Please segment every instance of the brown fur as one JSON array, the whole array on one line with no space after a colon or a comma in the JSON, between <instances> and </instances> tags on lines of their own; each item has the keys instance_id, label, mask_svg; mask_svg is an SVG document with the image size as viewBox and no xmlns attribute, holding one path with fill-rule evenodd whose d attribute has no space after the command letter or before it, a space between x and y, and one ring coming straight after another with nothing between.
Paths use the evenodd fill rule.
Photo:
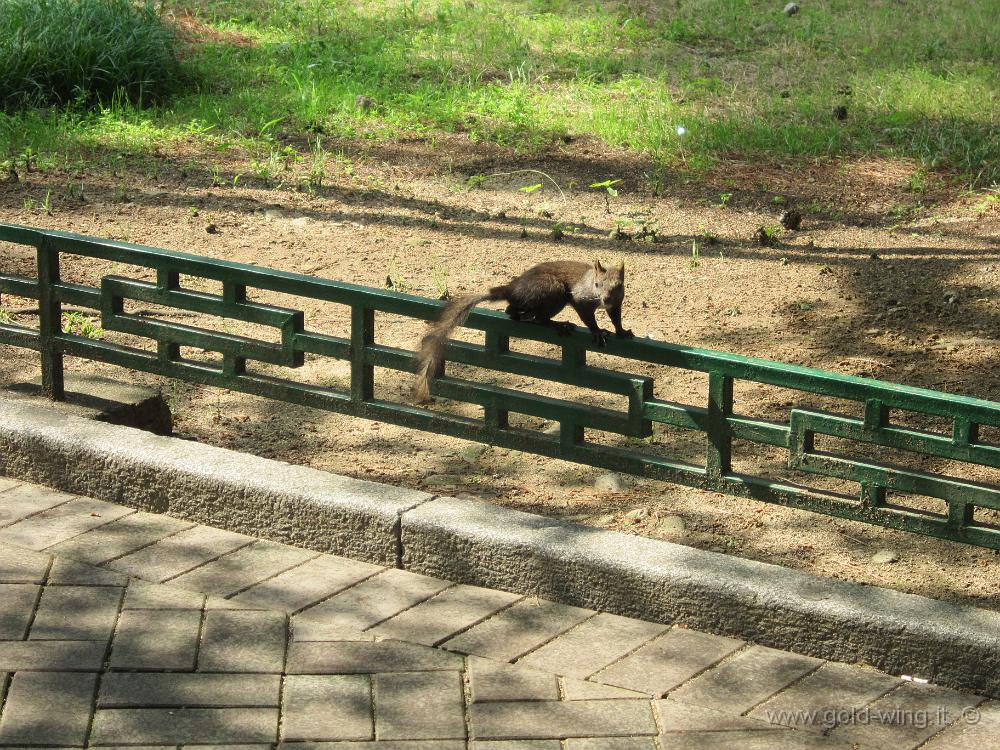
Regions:
<instances>
[{"instance_id":1,"label":"brown fur","mask_svg":"<svg viewBox=\"0 0 1000 750\"><path fill-rule=\"evenodd\" d=\"M430 381L442 373L444 365L444 350L452 331L463 323L473 308L481 302L503 300L509 302L506 311L513 319L553 326L561 333L567 333L575 327L569 323L553 323L552 318L568 305L574 308L600 345L607 335L598 325L595 316L596 309L605 308L618 336L631 337L632 333L621 326L621 306L624 294L624 264L606 268L598 260L591 264L575 261L555 261L538 264L511 280L507 285L495 287L485 294L464 296L450 301L422 339L414 358L414 367L417 377L413 387L413 395L418 402L430 402Z\"/></svg>"}]
</instances>

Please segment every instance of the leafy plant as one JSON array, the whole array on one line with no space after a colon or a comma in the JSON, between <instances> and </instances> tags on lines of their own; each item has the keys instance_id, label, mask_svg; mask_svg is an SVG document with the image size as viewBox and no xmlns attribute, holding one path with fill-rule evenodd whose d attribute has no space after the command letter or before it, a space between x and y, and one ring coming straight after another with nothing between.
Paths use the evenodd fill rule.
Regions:
<instances>
[{"instance_id":1,"label":"leafy plant","mask_svg":"<svg viewBox=\"0 0 1000 750\"><path fill-rule=\"evenodd\" d=\"M589 185L590 188L603 190L603 194L606 204L606 212L611 214L610 201L610 197L618 197L619 193L613 186L621 182L621 179L610 179L599 182L596 182Z\"/></svg>"},{"instance_id":2,"label":"leafy plant","mask_svg":"<svg viewBox=\"0 0 1000 750\"><path fill-rule=\"evenodd\" d=\"M89 317L79 312L74 311L63 313L61 323L61 329L63 333L83 336L92 339L100 339L104 337L104 332L95 318Z\"/></svg>"},{"instance_id":3,"label":"leafy plant","mask_svg":"<svg viewBox=\"0 0 1000 750\"><path fill-rule=\"evenodd\" d=\"M697 240L692 240L691 259L689 265L692 269L696 268L700 266L700 251L698 245Z\"/></svg>"},{"instance_id":4,"label":"leafy plant","mask_svg":"<svg viewBox=\"0 0 1000 750\"><path fill-rule=\"evenodd\" d=\"M432 276L437 292L437 299L442 300L447 300L451 298L448 282L449 272L447 268L443 266L435 266L432 272Z\"/></svg>"},{"instance_id":5,"label":"leafy plant","mask_svg":"<svg viewBox=\"0 0 1000 750\"><path fill-rule=\"evenodd\" d=\"M731 199L733 194L728 192L720 194L719 199L719 206L723 207L727 206Z\"/></svg>"}]
</instances>

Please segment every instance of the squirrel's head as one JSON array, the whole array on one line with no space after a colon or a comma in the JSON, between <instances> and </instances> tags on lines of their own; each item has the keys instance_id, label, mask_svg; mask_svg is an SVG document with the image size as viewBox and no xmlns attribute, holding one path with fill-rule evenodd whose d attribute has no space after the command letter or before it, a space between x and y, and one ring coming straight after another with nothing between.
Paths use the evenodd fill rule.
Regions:
<instances>
[{"instance_id":1,"label":"squirrel's head","mask_svg":"<svg viewBox=\"0 0 1000 750\"><path fill-rule=\"evenodd\" d=\"M624 296L624 260L606 268L598 259L594 263L595 288L602 307L607 308L621 307Z\"/></svg>"}]
</instances>

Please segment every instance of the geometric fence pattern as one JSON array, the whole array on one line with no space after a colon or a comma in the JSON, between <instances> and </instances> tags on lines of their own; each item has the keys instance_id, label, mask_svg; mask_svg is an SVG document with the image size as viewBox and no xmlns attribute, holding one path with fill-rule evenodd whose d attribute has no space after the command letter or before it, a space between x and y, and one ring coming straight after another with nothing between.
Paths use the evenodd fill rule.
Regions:
<instances>
[{"instance_id":1,"label":"geometric fence pattern","mask_svg":"<svg viewBox=\"0 0 1000 750\"><path fill-rule=\"evenodd\" d=\"M481 419L456 416L404 403L374 398L374 367L409 371L413 352L376 342L375 312L431 320L444 303L411 295L75 234L0 224L0 240L37 248L37 276L0 274L0 291L39 301L39 329L0 323L0 342L40 351L43 387L52 398L63 398L62 357L85 358L170 377L630 473L963 542L1000 549L1000 528L976 516L976 508L1000 511L1000 487L816 449L816 435L949 460L963 466L1000 467L1000 446L980 442L980 426L1000 427L1000 403L719 352L640 339L610 339L600 352L630 360L702 372L708 374L708 398L704 405L686 405L656 398L652 378L594 367L586 362L593 338L582 330L564 337L547 328L513 320L498 311L475 309L464 326L483 332L483 344L451 342L446 360L627 397L627 411L598 408L569 399L547 397L444 375L432 383L433 394L480 406ZM751 381L859 403L863 419L792 407L786 423L741 416L733 411L733 381ZM734 439L786 449L788 469L855 482L854 495L827 492L733 471L730 453ZM639 438L651 435L653 422L700 432L705 437L705 463L699 466L631 449L588 442L587 429ZM309 330L303 311L248 301L248 288L346 305L352 314L349 339ZM127 299L275 328L278 343L126 313ZM155 270L156 283L107 274L96 288L60 280L60 259L78 255ZM99 310L102 328L155 340L155 352L62 332L62 304ZM298 382L292 376L307 352L350 361L350 389L344 390ZM892 422L893 411L944 417L952 424L948 435L907 428ZM561 349L560 359L511 352L511 338L545 342ZM512 412L559 422L559 435L514 427L507 422ZM888 492L935 498L946 511L934 513L894 504ZM180 275L221 282L221 296L181 288ZM195 347L221 354L219 365L181 357L181 347ZM287 368L288 378L247 371L248 360Z\"/></svg>"}]
</instances>

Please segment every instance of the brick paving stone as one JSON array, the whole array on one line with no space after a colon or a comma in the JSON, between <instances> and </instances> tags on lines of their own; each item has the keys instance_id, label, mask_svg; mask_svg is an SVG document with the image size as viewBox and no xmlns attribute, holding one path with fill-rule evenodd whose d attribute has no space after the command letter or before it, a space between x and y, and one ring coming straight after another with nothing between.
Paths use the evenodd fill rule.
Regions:
<instances>
[{"instance_id":1,"label":"brick paving stone","mask_svg":"<svg viewBox=\"0 0 1000 750\"><path fill-rule=\"evenodd\" d=\"M920 750L968 750L973 747L977 750L1000 750L1000 703L989 702L958 716L956 723L923 745ZM970 707L974 701L970 700Z\"/></svg>"},{"instance_id":2,"label":"brick paving stone","mask_svg":"<svg viewBox=\"0 0 1000 750\"><path fill-rule=\"evenodd\" d=\"M29 636L30 640L88 640L109 641L114 630L123 593L123 588L103 586L50 586L43 590Z\"/></svg>"},{"instance_id":3,"label":"brick paving stone","mask_svg":"<svg viewBox=\"0 0 1000 750\"><path fill-rule=\"evenodd\" d=\"M61 585L98 586L108 586L125 587L129 580L125 575L83 563L64 557L54 557L47 583Z\"/></svg>"},{"instance_id":4,"label":"brick paving stone","mask_svg":"<svg viewBox=\"0 0 1000 750\"><path fill-rule=\"evenodd\" d=\"M47 548L48 552L97 565L130 553L161 540L170 535L195 526L195 524L166 516L144 512L136 512Z\"/></svg>"},{"instance_id":5,"label":"brick paving stone","mask_svg":"<svg viewBox=\"0 0 1000 750\"><path fill-rule=\"evenodd\" d=\"M97 674L53 672L23 672L15 673L10 686L0 723L0 743L35 745L61 745L82 748L86 743L97 679Z\"/></svg>"},{"instance_id":6,"label":"brick paving stone","mask_svg":"<svg viewBox=\"0 0 1000 750\"><path fill-rule=\"evenodd\" d=\"M743 713L821 665L823 660L760 646L752 647L690 681L672 693L671 697L688 704L695 704L739 714Z\"/></svg>"},{"instance_id":7,"label":"brick paving stone","mask_svg":"<svg viewBox=\"0 0 1000 750\"><path fill-rule=\"evenodd\" d=\"M337 633L346 630L362 631L426 599L451 585L449 582L397 569L389 569L356 585L311 608L305 610L295 617L293 632L295 640L323 640L336 637Z\"/></svg>"},{"instance_id":8,"label":"brick paving stone","mask_svg":"<svg viewBox=\"0 0 1000 750\"><path fill-rule=\"evenodd\" d=\"M760 720L740 716L737 707L732 710L719 710L698 705L684 703L671 698L654 701L654 707L657 713L661 730L664 734L695 731L774 730L791 731Z\"/></svg>"},{"instance_id":9,"label":"brick paving stone","mask_svg":"<svg viewBox=\"0 0 1000 750\"><path fill-rule=\"evenodd\" d=\"M284 687L282 723L282 739L288 741L304 740L310 741L361 740L374 739L371 685L369 676L364 675L288 675Z\"/></svg>"},{"instance_id":10,"label":"brick paving stone","mask_svg":"<svg viewBox=\"0 0 1000 750\"><path fill-rule=\"evenodd\" d=\"M101 683L98 706L104 708L179 706L196 707L276 707L280 705L280 675L262 674L149 673L112 673L105 674Z\"/></svg>"},{"instance_id":11,"label":"brick paving stone","mask_svg":"<svg viewBox=\"0 0 1000 750\"><path fill-rule=\"evenodd\" d=\"M0 584L0 640L22 640L26 637L38 599L42 590L41 586L30 584Z\"/></svg>"},{"instance_id":12,"label":"brick paving stone","mask_svg":"<svg viewBox=\"0 0 1000 750\"><path fill-rule=\"evenodd\" d=\"M123 610L113 640L110 667L120 669L191 670L195 668L201 619L201 612L192 610Z\"/></svg>"},{"instance_id":13,"label":"brick paving stone","mask_svg":"<svg viewBox=\"0 0 1000 750\"><path fill-rule=\"evenodd\" d=\"M898 678L848 665L836 663L827 663L801 681L762 704L749 713L750 717L774 723L782 723L817 732L828 730L831 726L824 714L860 708L881 696L900 683ZM777 712L816 712L817 720L812 724L799 724L790 719L778 722Z\"/></svg>"},{"instance_id":14,"label":"brick paving stone","mask_svg":"<svg viewBox=\"0 0 1000 750\"><path fill-rule=\"evenodd\" d=\"M284 669L285 648L287 641L287 618L284 613L263 611L209 611L205 613L204 630L198 662L198 671L281 673Z\"/></svg>"},{"instance_id":15,"label":"brick paving stone","mask_svg":"<svg viewBox=\"0 0 1000 750\"><path fill-rule=\"evenodd\" d=\"M45 582L47 572L52 561L51 557L46 554L13 547L9 547L0 545L0 583L26 583L41 584Z\"/></svg>"},{"instance_id":16,"label":"brick paving stone","mask_svg":"<svg viewBox=\"0 0 1000 750\"><path fill-rule=\"evenodd\" d=\"M100 671L103 665L107 644L97 641L0 641L0 672L35 671L77 671L81 672Z\"/></svg>"},{"instance_id":17,"label":"brick paving stone","mask_svg":"<svg viewBox=\"0 0 1000 750\"><path fill-rule=\"evenodd\" d=\"M172 580L173 585L223 597L232 595L255 584L316 557L318 553L260 539L247 546L232 552Z\"/></svg>"},{"instance_id":18,"label":"brick paving stone","mask_svg":"<svg viewBox=\"0 0 1000 750\"><path fill-rule=\"evenodd\" d=\"M374 675L374 690L376 710L376 734L379 739L457 739L466 737L463 688L460 672L439 671L435 672L401 672Z\"/></svg>"},{"instance_id":19,"label":"brick paving stone","mask_svg":"<svg viewBox=\"0 0 1000 750\"><path fill-rule=\"evenodd\" d=\"M649 700L606 700L600 701L558 702L548 701L526 702L493 702L473 703L470 709L473 739L534 739L580 737L599 737L655 735L657 730Z\"/></svg>"},{"instance_id":20,"label":"brick paving stone","mask_svg":"<svg viewBox=\"0 0 1000 750\"><path fill-rule=\"evenodd\" d=\"M599 613L519 660L519 662L533 667L583 679L593 674L657 636L668 630L668 626L606 613Z\"/></svg>"},{"instance_id":21,"label":"brick paving stone","mask_svg":"<svg viewBox=\"0 0 1000 750\"><path fill-rule=\"evenodd\" d=\"M566 750L657 750L655 739L646 737L633 737L631 738L569 738L566 743Z\"/></svg>"},{"instance_id":22,"label":"brick paving stone","mask_svg":"<svg viewBox=\"0 0 1000 750\"><path fill-rule=\"evenodd\" d=\"M135 579L130 582L126 592L123 609L170 609L201 610L205 603L205 595L163 584L155 584L141 580Z\"/></svg>"},{"instance_id":23,"label":"brick paving stone","mask_svg":"<svg viewBox=\"0 0 1000 750\"><path fill-rule=\"evenodd\" d=\"M427 741L413 740L415 741L406 740L402 741L349 741L333 743L283 743L279 746L279 750L466 750L466 743L461 740L431 740ZM245 750L242 748L233 748L233 750ZM198 750L206 750L199 746Z\"/></svg>"},{"instance_id":24,"label":"brick paving stone","mask_svg":"<svg viewBox=\"0 0 1000 750\"><path fill-rule=\"evenodd\" d=\"M0 527L6 527L24 518L65 503L75 498L76 496L33 485L21 485L5 491L0 495Z\"/></svg>"},{"instance_id":25,"label":"brick paving stone","mask_svg":"<svg viewBox=\"0 0 1000 750\"><path fill-rule=\"evenodd\" d=\"M345 674L405 671L462 670L463 660L461 656L425 646L395 641L373 642L343 642L293 642L289 647L287 669L287 674Z\"/></svg>"},{"instance_id":26,"label":"brick paving stone","mask_svg":"<svg viewBox=\"0 0 1000 750\"><path fill-rule=\"evenodd\" d=\"M671 690L742 646L743 641L680 628L675 628L643 646L635 652L593 676L593 681L657 695Z\"/></svg>"},{"instance_id":27,"label":"brick paving stone","mask_svg":"<svg viewBox=\"0 0 1000 750\"><path fill-rule=\"evenodd\" d=\"M560 634L594 614L592 610L578 608L543 600L522 600L508 609L443 643L445 648L464 653L474 654L504 661L510 661Z\"/></svg>"},{"instance_id":28,"label":"brick paving stone","mask_svg":"<svg viewBox=\"0 0 1000 750\"><path fill-rule=\"evenodd\" d=\"M205 610L227 610L231 611L235 610L254 611L267 611L267 608L247 603L237 601L216 596L208 595L205 600Z\"/></svg>"},{"instance_id":29,"label":"brick paving stone","mask_svg":"<svg viewBox=\"0 0 1000 750\"><path fill-rule=\"evenodd\" d=\"M960 717L962 709L976 703L972 696L942 687L912 683L905 683L886 696L865 707L865 713L861 715L864 720L856 723L839 725L828 735L832 738L856 743L867 748L880 748L884 750L905 750L916 747Z\"/></svg>"},{"instance_id":30,"label":"brick paving stone","mask_svg":"<svg viewBox=\"0 0 1000 750\"><path fill-rule=\"evenodd\" d=\"M550 673L469 655L467 659L467 672L469 676L472 700L476 702L485 701L558 700L560 695L557 677Z\"/></svg>"},{"instance_id":31,"label":"brick paving stone","mask_svg":"<svg viewBox=\"0 0 1000 750\"><path fill-rule=\"evenodd\" d=\"M378 625L370 631L379 638L391 638L429 645L436 645L459 631L469 627L522 598L521 595L495 590L465 585L455 585Z\"/></svg>"},{"instance_id":32,"label":"brick paving stone","mask_svg":"<svg viewBox=\"0 0 1000 750\"><path fill-rule=\"evenodd\" d=\"M475 741L471 743L471 750L562 750L562 744L560 740L547 740L485 740Z\"/></svg>"},{"instance_id":33,"label":"brick paving stone","mask_svg":"<svg viewBox=\"0 0 1000 750\"><path fill-rule=\"evenodd\" d=\"M89 498L74 498L64 503L12 524L0 530L0 543L5 543L38 551L80 534L90 529L107 523L135 511L126 507Z\"/></svg>"},{"instance_id":34,"label":"brick paving stone","mask_svg":"<svg viewBox=\"0 0 1000 750\"><path fill-rule=\"evenodd\" d=\"M323 555L260 583L236 596L233 600L291 613L317 603L338 592L387 569L377 565L330 555Z\"/></svg>"},{"instance_id":35,"label":"brick paving stone","mask_svg":"<svg viewBox=\"0 0 1000 750\"><path fill-rule=\"evenodd\" d=\"M595 700L619 698L649 699L649 694L572 678L562 678L562 692L566 700Z\"/></svg>"},{"instance_id":36,"label":"brick paving stone","mask_svg":"<svg viewBox=\"0 0 1000 750\"><path fill-rule=\"evenodd\" d=\"M669 735L663 739L663 747L669 750L863 750L833 739L810 733L776 729L772 731L751 731L689 732Z\"/></svg>"},{"instance_id":37,"label":"brick paving stone","mask_svg":"<svg viewBox=\"0 0 1000 750\"><path fill-rule=\"evenodd\" d=\"M193 569L210 560L232 551L253 541L252 537L206 526L196 526L180 532L130 554L107 563L107 567L145 580L159 583Z\"/></svg>"},{"instance_id":38,"label":"brick paving stone","mask_svg":"<svg viewBox=\"0 0 1000 750\"><path fill-rule=\"evenodd\" d=\"M178 744L189 743L267 743L276 741L279 710L267 708L191 708L147 709L99 709L95 713L91 739L93 743L121 744L160 743Z\"/></svg>"}]
</instances>

